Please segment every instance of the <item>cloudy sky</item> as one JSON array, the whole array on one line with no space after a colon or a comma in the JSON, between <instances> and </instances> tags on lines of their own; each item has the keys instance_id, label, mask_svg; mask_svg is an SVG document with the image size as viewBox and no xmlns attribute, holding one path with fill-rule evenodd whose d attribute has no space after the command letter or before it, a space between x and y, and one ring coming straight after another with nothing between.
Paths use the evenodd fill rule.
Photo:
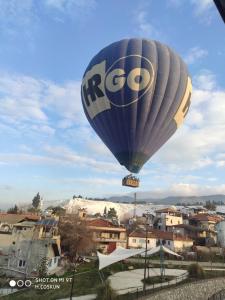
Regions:
<instances>
[{"instance_id":1,"label":"cloudy sky","mask_svg":"<svg viewBox=\"0 0 225 300\"><path fill-rule=\"evenodd\" d=\"M142 37L158 40L168 45L181 55L188 64L194 87L191 109L184 125L171 139L144 167L140 173L141 183L140 191L151 191L151 196L186 195L200 195L216 193L225 193L225 60L225 28L212 0L162 0L158 1L110 0L0 0L0 170L0 208L6 206L31 200L38 191L47 200L70 198L74 194L80 194L91 197L130 193L130 189L121 186L121 178L128 173L117 161L92 130L85 118L81 104L80 85L84 70L92 57L102 48L115 41L129 37Z\"/></svg>"}]
</instances>

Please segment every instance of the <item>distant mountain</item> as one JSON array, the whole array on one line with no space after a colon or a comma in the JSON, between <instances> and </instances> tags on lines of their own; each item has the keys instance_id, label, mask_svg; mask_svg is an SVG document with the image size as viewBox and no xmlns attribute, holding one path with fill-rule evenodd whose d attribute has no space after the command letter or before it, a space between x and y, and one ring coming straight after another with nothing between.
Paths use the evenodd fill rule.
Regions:
<instances>
[{"instance_id":1,"label":"distant mountain","mask_svg":"<svg viewBox=\"0 0 225 300\"><path fill-rule=\"evenodd\" d=\"M208 201L215 202L220 203L218 202L225 203L225 195L220 194L222 195L217 194L219 195L196 196L171 196L164 198L142 198L138 197L137 202L142 202L158 204L170 205L183 204L187 205L188 204L193 205L191 204L201 203L205 204ZM119 202L124 203L124 202L129 203L134 202L134 197L128 196L116 196L108 198L109 201L115 202Z\"/></svg>"},{"instance_id":2,"label":"distant mountain","mask_svg":"<svg viewBox=\"0 0 225 300\"><path fill-rule=\"evenodd\" d=\"M111 197L110 197L106 200L113 202L129 203L133 202L134 201L134 197L128 196L113 196Z\"/></svg>"}]
</instances>

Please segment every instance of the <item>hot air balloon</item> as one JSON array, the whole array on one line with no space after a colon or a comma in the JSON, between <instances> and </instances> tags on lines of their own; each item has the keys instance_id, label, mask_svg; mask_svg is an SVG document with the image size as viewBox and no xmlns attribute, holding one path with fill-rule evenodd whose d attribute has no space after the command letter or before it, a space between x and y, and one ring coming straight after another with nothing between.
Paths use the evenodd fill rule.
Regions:
<instances>
[{"instance_id":1,"label":"hot air balloon","mask_svg":"<svg viewBox=\"0 0 225 300\"><path fill-rule=\"evenodd\" d=\"M214 0L214 2L225 24L225 1L223 0Z\"/></svg>"},{"instance_id":2,"label":"hot air balloon","mask_svg":"<svg viewBox=\"0 0 225 300\"><path fill-rule=\"evenodd\" d=\"M167 46L157 41L132 38L134 39L125 39L114 43L101 50L90 62L84 74L81 87L81 94L84 111L89 122L95 131L120 163L131 173L138 173L142 167L153 155L175 132L183 121L189 109L192 87L191 80L186 66L182 59L172 50ZM139 182L132 174L123 179L123 185L138 186Z\"/></svg>"}]
</instances>

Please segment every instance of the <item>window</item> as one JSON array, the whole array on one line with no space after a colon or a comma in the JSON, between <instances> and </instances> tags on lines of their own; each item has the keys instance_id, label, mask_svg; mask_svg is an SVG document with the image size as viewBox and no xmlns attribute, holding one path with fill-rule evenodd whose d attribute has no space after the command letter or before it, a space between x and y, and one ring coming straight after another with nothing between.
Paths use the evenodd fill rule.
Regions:
<instances>
[{"instance_id":1,"label":"window","mask_svg":"<svg viewBox=\"0 0 225 300\"><path fill-rule=\"evenodd\" d=\"M170 241L167 241L167 244L170 245Z\"/></svg>"},{"instance_id":2,"label":"window","mask_svg":"<svg viewBox=\"0 0 225 300\"><path fill-rule=\"evenodd\" d=\"M132 239L132 243L136 243L136 239Z\"/></svg>"},{"instance_id":3,"label":"window","mask_svg":"<svg viewBox=\"0 0 225 300\"><path fill-rule=\"evenodd\" d=\"M54 264L58 263L57 262L57 257L55 257L54 260Z\"/></svg>"},{"instance_id":4,"label":"window","mask_svg":"<svg viewBox=\"0 0 225 300\"><path fill-rule=\"evenodd\" d=\"M150 242L150 240L147 240L148 245Z\"/></svg>"},{"instance_id":5,"label":"window","mask_svg":"<svg viewBox=\"0 0 225 300\"><path fill-rule=\"evenodd\" d=\"M24 260L19 260L19 265L18 263L19 267L25 267L25 265L26 261Z\"/></svg>"},{"instance_id":6,"label":"window","mask_svg":"<svg viewBox=\"0 0 225 300\"><path fill-rule=\"evenodd\" d=\"M171 224L173 224L172 218L171 220Z\"/></svg>"}]
</instances>

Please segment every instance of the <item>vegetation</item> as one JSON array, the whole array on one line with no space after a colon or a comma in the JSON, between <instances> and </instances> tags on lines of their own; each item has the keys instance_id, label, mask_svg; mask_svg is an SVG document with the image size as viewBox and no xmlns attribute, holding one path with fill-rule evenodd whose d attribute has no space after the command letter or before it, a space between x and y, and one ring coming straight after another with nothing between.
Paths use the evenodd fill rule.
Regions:
<instances>
[{"instance_id":1,"label":"vegetation","mask_svg":"<svg viewBox=\"0 0 225 300\"><path fill-rule=\"evenodd\" d=\"M213 201L212 203L209 199L209 201L206 201L206 203L204 207L209 210L215 211L216 209L216 203Z\"/></svg>"},{"instance_id":2,"label":"vegetation","mask_svg":"<svg viewBox=\"0 0 225 300\"><path fill-rule=\"evenodd\" d=\"M102 298L111 293L108 288L103 285L99 276L98 269L98 261L92 261L89 263L83 263L77 266L76 269L74 285L73 290L73 297L88 294L99 294L97 299L106 300L111 298ZM71 278L74 272L68 272L60 278L65 278L64 282L60 284L60 289L52 290L40 290L31 288L29 289L22 290L14 294L10 295L4 297L4 300L43 300L43 298L50 300L61 299L68 298L70 294L71 282L66 282L66 278ZM132 265L134 269L143 268L143 264L125 263L119 262L107 268L103 269L104 278L108 278L111 274L128 269L128 267ZM205 271L206 278L220 277L225 275L225 270L223 271ZM127 295L121 295L118 299L125 299L129 300L134 299L131 294ZM199 278L190 278L178 284L181 285L188 282L192 282ZM112 293L111 297L112 300L115 299L115 294ZM105 295L103 296L99 298L99 295Z\"/></svg>"},{"instance_id":3,"label":"vegetation","mask_svg":"<svg viewBox=\"0 0 225 300\"><path fill-rule=\"evenodd\" d=\"M117 210L116 212L115 208L110 208L107 213L107 217L110 218L118 218L117 214Z\"/></svg>"},{"instance_id":4,"label":"vegetation","mask_svg":"<svg viewBox=\"0 0 225 300\"><path fill-rule=\"evenodd\" d=\"M162 276L164 277L158 276L152 276L154 277L149 277L145 279L145 283L148 284L152 284L164 282L167 282L174 279L176 277L174 276ZM144 279L141 281L144 282Z\"/></svg>"},{"instance_id":5,"label":"vegetation","mask_svg":"<svg viewBox=\"0 0 225 300\"><path fill-rule=\"evenodd\" d=\"M38 271L39 277L45 277L47 276L48 264L48 259L45 257L43 257L40 262L39 266L38 267Z\"/></svg>"},{"instance_id":6,"label":"vegetation","mask_svg":"<svg viewBox=\"0 0 225 300\"><path fill-rule=\"evenodd\" d=\"M197 279L204 279L205 277L205 271L203 269L199 264L195 263L193 264L191 264L188 268L189 277Z\"/></svg>"},{"instance_id":7,"label":"vegetation","mask_svg":"<svg viewBox=\"0 0 225 300\"><path fill-rule=\"evenodd\" d=\"M113 300L117 299L117 295L115 291L111 288L109 283L110 282L106 281L105 285L103 285L99 287L97 292L97 296L96 300Z\"/></svg>"},{"instance_id":8,"label":"vegetation","mask_svg":"<svg viewBox=\"0 0 225 300\"><path fill-rule=\"evenodd\" d=\"M32 205L35 210L38 210L40 207L41 202L41 198L39 193L39 191L35 197L34 197L32 201Z\"/></svg>"},{"instance_id":9,"label":"vegetation","mask_svg":"<svg viewBox=\"0 0 225 300\"><path fill-rule=\"evenodd\" d=\"M75 263L78 256L82 254L88 253L92 250L94 245L93 245L91 232L87 228L85 220L81 220L73 215L74 216L69 216L60 218L59 227L59 231L61 238L61 246L64 253L66 252L69 259L71 263Z\"/></svg>"},{"instance_id":10,"label":"vegetation","mask_svg":"<svg viewBox=\"0 0 225 300\"><path fill-rule=\"evenodd\" d=\"M12 214L16 214L20 211L19 210L17 206L16 204L14 207L8 209L7 213Z\"/></svg>"},{"instance_id":11,"label":"vegetation","mask_svg":"<svg viewBox=\"0 0 225 300\"><path fill-rule=\"evenodd\" d=\"M50 206L46 209L48 210L52 210L52 214L56 215L57 216L64 216L66 213L66 209L62 208L64 207L58 206L53 207L55 206Z\"/></svg>"}]
</instances>

